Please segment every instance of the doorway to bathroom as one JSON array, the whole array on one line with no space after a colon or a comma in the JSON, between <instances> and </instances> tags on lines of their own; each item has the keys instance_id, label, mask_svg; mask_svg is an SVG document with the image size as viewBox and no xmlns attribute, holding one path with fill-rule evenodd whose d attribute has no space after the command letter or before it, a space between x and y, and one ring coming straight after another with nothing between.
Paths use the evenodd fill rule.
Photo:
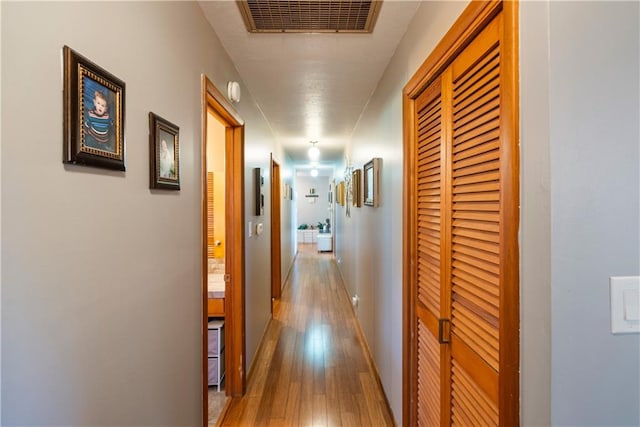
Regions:
<instances>
[{"instance_id":1,"label":"doorway to bathroom","mask_svg":"<svg viewBox=\"0 0 640 427\"><path fill-rule=\"evenodd\" d=\"M244 237L242 224L244 213L244 123L231 104L204 74L202 80L203 95L202 138L202 327L203 334L202 349L202 379L203 425L214 424L228 406L229 397L243 395L245 387L244 304Z\"/></svg>"}]
</instances>

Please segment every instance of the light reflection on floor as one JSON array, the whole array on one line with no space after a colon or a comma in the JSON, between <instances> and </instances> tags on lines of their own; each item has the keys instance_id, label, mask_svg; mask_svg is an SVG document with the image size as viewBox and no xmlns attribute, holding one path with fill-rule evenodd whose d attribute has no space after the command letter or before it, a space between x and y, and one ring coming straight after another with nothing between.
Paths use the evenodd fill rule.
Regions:
<instances>
[{"instance_id":1,"label":"light reflection on floor","mask_svg":"<svg viewBox=\"0 0 640 427\"><path fill-rule=\"evenodd\" d=\"M310 361L315 365L326 365L327 360L330 356L331 345L329 337L329 325L318 324L310 326L305 334L305 353L307 357L304 359Z\"/></svg>"}]
</instances>

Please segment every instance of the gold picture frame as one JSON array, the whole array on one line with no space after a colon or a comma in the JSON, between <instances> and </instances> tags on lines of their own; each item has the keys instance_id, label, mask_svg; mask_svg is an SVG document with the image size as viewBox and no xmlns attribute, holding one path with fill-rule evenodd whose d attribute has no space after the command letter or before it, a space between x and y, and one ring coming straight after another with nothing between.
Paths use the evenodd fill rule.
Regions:
<instances>
[{"instance_id":1,"label":"gold picture frame","mask_svg":"<svg viewBox=\"0 0 640 427\"><path fill-rule=\"evenodd\" d=\"M362 180L362 169L357 169L352 172L352 181L353 201L353 206L358 208L362 206L362 188L361 184Z\"/></svg>"}]
</instances>

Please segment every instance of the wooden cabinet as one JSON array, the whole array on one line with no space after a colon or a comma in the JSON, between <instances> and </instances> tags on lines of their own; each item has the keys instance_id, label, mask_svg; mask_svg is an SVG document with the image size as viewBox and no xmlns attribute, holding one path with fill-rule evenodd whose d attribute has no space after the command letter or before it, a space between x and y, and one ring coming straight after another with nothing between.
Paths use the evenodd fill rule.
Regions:
<instances>
[{"instance_id":1,"label":"wooden cabinet","mask_svg":"<svg viewBox=\"0 0 640 427\"><path fill-rule=\"evenodd\" d=\"M224 350L224 320L212 320L208 322L208 386L217 386L217 390L220 391L222 381L224 378L225 373Z\"/></svg>"}]
</instances>

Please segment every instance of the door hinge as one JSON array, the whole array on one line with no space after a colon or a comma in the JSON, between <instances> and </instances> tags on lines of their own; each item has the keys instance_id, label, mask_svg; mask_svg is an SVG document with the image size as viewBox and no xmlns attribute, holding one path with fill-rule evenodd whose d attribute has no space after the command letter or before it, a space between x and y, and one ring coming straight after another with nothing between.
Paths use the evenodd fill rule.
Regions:
<instances>
[{"instance_id":1,"label":"door hinge","mask_svg":"<svg viewBox=\"0 0 640 427\"><path fill-rule=\"evenodd\" d=\"M440 344L450 343L450 319L438 319L438 340Z\"/></svg>"},{"instance_id":2,"label":"door hinge","mask_svg":"<svg viewBox=\"0 0 640 427\"><path fill-rule=\"evenodd\" d=\"M230 274L225 274L224 276L224 280L225 282L229 282L231 281Z\"/></svg>"}]
</instances>

